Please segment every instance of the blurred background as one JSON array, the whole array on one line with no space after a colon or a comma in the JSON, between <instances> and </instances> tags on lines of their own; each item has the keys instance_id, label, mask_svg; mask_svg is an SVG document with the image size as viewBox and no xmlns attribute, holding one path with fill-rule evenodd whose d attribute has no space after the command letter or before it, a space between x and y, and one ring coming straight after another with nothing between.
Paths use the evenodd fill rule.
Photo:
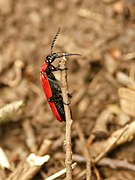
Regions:
<instances>
[{"instance_id":1,"label":"blurred background","mask_svg":"<svg viewBox=\"0 0 135 180\"><path fill-rule=\"evenodd\" d=\"M54 52L81 53L82 57L69 57L68 66L68 75L69 91L72 93L71 104L72 113L74 121L80 124L85 138L88 140L96 121L104 110L109 107L119 109L126 122L131 120L135 116L134 109L127 109L128 105L124 106L121 102L121 96L118 94L119 88L126 86L127 81L123 80L123 76L127 78L134 76L135 44L135 0L94 0L96 1L88 0L83 1L79 0L70 1L54 0L50 1L38 0L18 0L0 0L0 105L1 107L9 103L23 99L26 103L25 107L11 118L9 122L2 123L0 126L0 145L6 152L10 162L15 166L26 157L28 153L37 151L44 139L48 139L52 141L52 146L49 151L51 157L49 161L36 176L35 179L42 179L54 173L63 168L65 151L63 143L65 131L65 124L58 122L53 115L44 96L39 77L41 66L50 50L52 40L57 31L58 27L61 27L61 31L55 43ZM135 175L133 172L113 170L106 167L98 167L101 179L132 179ZM114 152L113 157L125 158L131 162L135 162L134 152L135 144L134 142L128 146L124 146L121 151ZM78 135L75 127L73 125L72 142L73 153L82 155L82 149ZM107 132L109 134L123 125L116 123L121 121L120 116L114 111ZM79 163L73 173L75 179L85 179L84 175L77 176L85 169L85 163ZM27 141L29 128L32 130L32 142L30 145ZM5 171L3 177L7 177L8 173ZM59 80L60 75L56 72L56 76ZM58 60L53 64L58 65ZM93 177L95 180L95 173Z\"/></svg>"}]
</instances>

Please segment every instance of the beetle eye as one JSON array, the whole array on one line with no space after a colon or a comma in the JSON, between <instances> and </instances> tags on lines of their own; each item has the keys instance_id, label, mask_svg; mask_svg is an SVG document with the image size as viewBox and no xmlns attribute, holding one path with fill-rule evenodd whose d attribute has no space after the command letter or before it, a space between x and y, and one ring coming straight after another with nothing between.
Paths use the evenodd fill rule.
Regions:
<instances>
[{"instance_id":1,"label":"beetle eye","mask_svg":"<svg viewBox=\"0 0 135 180\"><path fill-rule=\"evenodd\" d=\"M47 55L46 58L45 62L46 61L48 63L52 62L51 61L51 59L50 55Z\"/></svg>"}]
</instances>

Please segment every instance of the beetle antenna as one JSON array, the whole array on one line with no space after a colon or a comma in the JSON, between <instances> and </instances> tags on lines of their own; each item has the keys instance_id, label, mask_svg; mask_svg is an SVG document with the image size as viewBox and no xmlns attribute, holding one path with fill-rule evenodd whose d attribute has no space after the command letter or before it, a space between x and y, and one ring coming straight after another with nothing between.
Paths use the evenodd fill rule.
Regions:
<instances>
[{"instance_id":1,"label":"beetle antenna","mask_svg":"<svg viewBox=\"0 0 135 180\"><path fill-rule=\"evenodd\" d=\"M60 58L66 56L71 56L76 55L77 56L81 56L81 54L75 54L77 53L69 54L65 54L67 53L63 54L65 53L62 54L57 56L57 58Z\"/></svg>"},{"instance_id":2,"label":"beetle antenna","mask_svg":"<svg viewBox=\"0 0 135 180\"><path fill-rule=\"evenodd\" d=\"M60 27L59 27L57 32L53 39L51 46L51 52L52 54L52 50L54 46L56 40L60 32Z\"/></svg>"}]
</instances>

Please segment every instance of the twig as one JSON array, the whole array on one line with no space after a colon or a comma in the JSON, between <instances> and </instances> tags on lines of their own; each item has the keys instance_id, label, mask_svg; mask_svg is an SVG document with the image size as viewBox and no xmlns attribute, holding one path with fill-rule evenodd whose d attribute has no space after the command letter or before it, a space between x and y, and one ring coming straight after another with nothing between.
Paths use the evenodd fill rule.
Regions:
<instances>
[{"instance_id":1,"label":"twig","mask_svg":"<svg viewBox=\"0 0 135 180\"><path fill-rule=\"evenodd\" d=\"M84 179L86 173L86 169L84 170L83 170L76 176L76 180Z\"/></svg>"},{"instance_id":2,"label":"twig","mask_svg":"<svg viewBox=\"0 0 135 180\"><path fill-rule=\"evenodd\" d=\"M27 180L32 179L36 173L40 170L43 164L49 160L50 156L49 155L41 156L43 157L39 156L36 156L36 155L32 153L32 154L29 155L25 160L21 162L18 166L9 177L9 178L6 179L9 180L25 180L23 179Z\"/></svg>"},{"instance_id":3,"label":"twig","mask_svg":"<svg viewBox=\"0 0 135 180\"><path fill-rule=\"evenodd\" d=\"M73 160L73 161L81 163L86 163L86 160L82 155L78 154L73 154L73 158L72 156Z\"/></svg>"},{"instance_id":4,"label":"twig","mask_svg":"<svg viewBox=\"0 0 135 180\"><path fill-rule=\"evenodd\" d=\"M7 172L2 170L1 168L0 171L0 180L5 180L7 176L7 174L6 176Z\"/></svg>"},{"instance_id":5,"label":"twig","mask_svg":"<svg viewBox=\"0 0 135 180\"><path fill-rule=\"evenodd\" d=\"M78 16L92 20L96 21L101 23L104 22L104 16L101 14L96 13L86 9L79 9L77 13ZM107 19L106 20L106 24L113 25L117 24L115 23L117 22L112 19L111 20Z\"/></svg>"},{"instance_id":6,"label":"twig","mask_svg":"<svg viewBox=\"0 0 135 180\"><path fill-rule=\"evenodd\" d=\"M131 163L126 160L111 159L111 158L106 157L104 158L103 158L98 162L97 163L98 166L107 166L113 169L123 169L133 171L135 172L135 165ZM73 156L73 160L79 163L86 163L86 161L85 157L82 156L78 154L74 154Z\"/></svg>"},{"instance_id":7,"label":"twig","mask_svg":"<svg viewBox=\"0 0 135 180\"><path fill-rule=\"evenodd\" d=\"M42 92L40 88L35 84L34 83L29 81L29 87L30 91L32 91L37 95L40 97L41 97ZM42 97L42 99L43 99L43 98Z\"/></svg>"},{"instance_id":8,"label":"twig","mask_svg":"<svg viewBox=\"0 0 135 180\"><path fill-rule=\"evenodd\" d=\"M0 124L4 123L8 121L14 117L16 112L20 109L25 106L25 104L23 100L19 100L21 101L16 101L12 103L5 105L4 107L0 108Z\"/></svg>"},{"instance_id":9,"label":"twig","mask_svg":"<svg viewBox=\"0 0 135 180\"><path fill-rule=\"evenodd\" d=\"M106 138L108 135L108 131L107 126L110 120L110 119L112 116L111 112L107 109L103 110L100 114L97 119L93 130L92 131L93 134L97 137L102 138Z\"/></svg>"},{"instance_id":10,"label":"twig","mask_svg":"<svg viewBox=\"0 0 135 180\"><path fill-rule=\"evenodd\" d=\"M135 80L135 62L133 62L130 69L129 76L134 82Z\"/></svg>"},{"instance_id":11,"label":"twig","mask_svg":"<svg viewBox=\"0 0 135 180\"><path fill-rule=\"evenodd\" d=\"M48 139L44 139L39 149L38 154L39 155L47 154L50 150L52 145L52 141Z\"/></svg>"},{"instance_id":12,"label":"twig","mask_svg":"<svg viewBox=\"0 0 135 180\"><path fill-rule=\"evenodd\" d=\"M128 76L124 73L122 72L118 72L116 76L118 81L124 85L126 85L128 87L135 87L135 82L132 78Z\"/></svg>"},{"instance_id":13,"label":"twig","mask_svg":"<svg viewBox=\"0 0 135 180\"><path fill-rule=\"evenodd\" d=\"M84 156L86 160L86 180L90 180L91 178L91 166L89 153L87 148L86 145L85 139L83 133L79 124L79 123L74 124L76 125L76 129L78 133L81 143L81 144L83 148Z\"/></svg>"},{"instance_id":14,"label":"twig","mask_svg":"<svg viewBox=\"0 0 135 180\"><path fill-rule=\"evenodd\" d=\"M49 141L45 140L41 146L38 153L40 155L37 155L33 153L29 155L26 159L21 162L10 175L7 179L8 180L25 180L23 179L27 180L32 179L36 173L40 170L43 164L49 160L50 156L48 155L43 155L48 153L46 152L49 152L51 146L50 145ZM43 146L46 146L46 148L43 148Z\"/></svg>"},{"instance_id":15,"label":"twig","mask_svg":"<svg viewBox=\"0 0 135 180\"><path fill-rule=\"evenodd\" d=\"M128 125L126 125L122 130L120 134L119 132L119 135L113 137L111 143L110 143L105 147L104 151L100 152L100 154L95 158L93 162L96 163L99 161L100 161L100 159L106 155L116 144L125 133L125 131L126 133L128 129Z\"/></svg>"},{"instance_id":16,"label":"twig","mask_svg":"<svg viewBox=\"0 0 135 180\"><path fill-rule=\"evenodd\" d=\"M81 89L79 89L77 93L73 96L72 101L72 107L76 106L81 100L84 96L86 92L86 90L83 86Z\"/></svg>"},{"instance_id":17,"label":"twig","mask_svg":"<svg viewBox=\"0 0 135 180\"><path fill-rule=\"evenodd\" d=\"M103 16L100 14L98 14L89 10L85 9L79 9L77 13L80 17L86 18L98 21L100 22L103 21Z\"/></svg>"},{"instance_id":18,"label":"twig","mask_svg":"<svg viewBox=\"0 0 135 180\"><path fill-rule=\"evenodd\" d=\"M113 169L124 169L128 170L135 171L135 165L131 163L127 162L129 161L124 160L120 160L108 158L104 158L98 162L98 165L103 166L108 166Z\"/></svg>"},{"instance_id":19,"label":"twig","mask_svg":"<svg viewBox=\"0 0 135 180\"><path fill-rule=\"evenodd\" d=\"M115 120L115 124L116 124L122 127L123 126L127 124L129 122L130 122L131 119L130 116L122 111L119 105L115 104L110 104L107 109L114 115L118 117L116 121Z\"/></svg>"},{"instance_id":20,"label":"twig","mask_svg":"<svg viewBox=\"0 0 135 180\"><path fill-rule=\"evenodd\" d=\"M118 94L120 99L120 103L122 111L130 116L135 117L135 109L134 111L135 103L135 90L133 90L129 88L122 87L122 89L121 87L118 91Z\"/></svg>"},{"instance_id":21,"label":"twig","mask_svg":"<svg viewBox=\"0 0 135 180\"><path fill-rule=\"evenodd\" d=\"M112 134L107 140L103 140L98 142L93 143L89 148L89 151L91 159L94 158L94 163L96 163L104 156L113 149L120 145L130 141L132 140L135 134L135 121L132 122L121 128L112 133Z\"/></svg>"},{"instance_id":22,"label":"twig","mask_svg":"<svg viewBox=\"0 0 135 180\"><path fill-rule=\"evenodd\" d=\"M87 141L87 147L89 147L92 143L95 138L98 138L103 139L107 137L108 135L108 131L107 126L110 121L112 117L112 113L108 108L104 110L103 110L97 119L94 127L91 134L90 135Z\"/></svg>"},{"instance_id":23,"label":"twig","mask_svg":"<svg viewBox=\"0 0 135 180\"><path fill-rule=\"evenodd\" d=\"M65 141L66 145L66 155L65 159L66 169L66 179L68 180L72 180L72 166L71 168L72 160L72 153L71 142L71 138L72 122L73 122L71 118L71 114L69 106L67 105L69 101L68 98L68 91L67 78L67 74L65 68L66 70L66 59L64 56L62 60L61 59L59 66L60 64L60 69L62 69L61 74L61 87L64 104L64 106L66 121L66 143Z\"/></svg>"},{"instance_id":24,"label":"twig","mask_svg":"<svg viewBox=\"0 0 135 180\"><path fill-rule=\"evenodd\" d=\"M3 81L4 84L10 86L10 87L14 87L18 86L22 79L22 69L24 68L24 64L22 60L18 59L17 59L14 64L14 67L16 75L15 79L13 80L6 79L4 80Z\"/></svg>"},{"instance_id":25,"label":"twig","mask_svg":"<svg viewBox=\"0 0 135 180\"><path fill-rule=\"evenodd\" d=\"M126 61L130 60L135 59L135 52L131 52L123 55L123 60Z\"/></svg>"},{"instance_id":26,"label":"twig","mask_svg":"<svg viewBox=\"0 0 135 180\"><path fill-rule=\"evenodd\" d=\"M26 141L26 144L27 146L30 150L30 152L36 153L37 149L37 145L35 133L31 125L30 120L31 119L27 119L27 120L23 122L23 128L25 133L26 139L25 137Z\"/></svg>"},{"instance_id":27,"label":"twig","mask_svg":"<svg viewBox=\"0 0 135 180\"><path fill-rule=\"evenodd\" d=\"M91 146L96 137L96 135L92 134L91 133L88 139L87 138L87 142L86 145L87 143L87 148Z\"/></svg>"},{"instance_id":28,"label":"twig","mask_svg":"<svg viewBox=\"0 0 135 180\"><path fill-rule=\"evenodd\" d=\"M60 171L56 173L45 179L46 180L53 180L57 178L66 173L66 168L65 168ZM71 165L72 169L74 169L76 167L77 163L74 163Z\"/></svg>"},{"instance_id":29,"label":"twig","mask_svg":"<svg viewBox=\"0 0 135 180\"><path fill-rule=\"evenodd\" d=\"M95 165L93 165L93 167L96 177L97 180L101 180L99 172Z\"/></svg>"},{"instance_id":30,"label":"twig","mask_svg":"<svg viewBox=\"0 0 135 180\"><path fill-rule=\"evenodd\" d=\"M11 166L7 157L3 149L0 147L0 168L5 169L3 168L11 169Z\"/></svg>"}]
</instances>

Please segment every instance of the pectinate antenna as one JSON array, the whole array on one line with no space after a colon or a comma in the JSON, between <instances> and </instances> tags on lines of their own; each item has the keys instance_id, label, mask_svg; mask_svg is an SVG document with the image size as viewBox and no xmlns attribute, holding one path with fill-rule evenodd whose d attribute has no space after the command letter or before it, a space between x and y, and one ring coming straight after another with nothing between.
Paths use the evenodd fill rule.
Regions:
<instances>
[{"instance_id":1,"label":"pectinate antenna","mask_svg":"<svg viewBox=\"0 0 135 180\"><path fill-rule=\"evenodd\" d=\"M57 32L53 39L51 46L51 53L52 55L52 50L54 46L56 40L60 32L60 27L59 27Z\"/></svg>"}]
</instances>

